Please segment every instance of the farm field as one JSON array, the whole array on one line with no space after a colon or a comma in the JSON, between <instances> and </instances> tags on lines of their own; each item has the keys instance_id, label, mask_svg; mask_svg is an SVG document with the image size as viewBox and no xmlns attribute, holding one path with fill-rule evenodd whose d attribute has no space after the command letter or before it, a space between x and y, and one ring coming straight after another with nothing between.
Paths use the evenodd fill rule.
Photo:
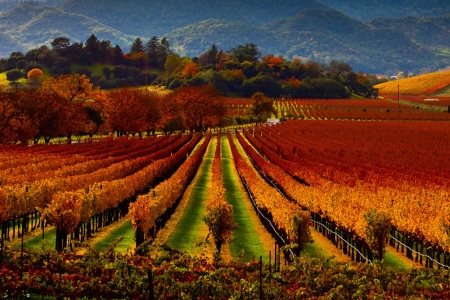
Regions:
<instances>
[{"instance_id":1,"label":"farm field","mask_svg":"<svg viewBox=\"0 0 450 300\"><path fill-rule=\"evenodd\" d=\"M376 85L373 87L378 89L380 95L394 95L399 93L402 95L431 95L438 92L443 89L450 85L450 71L444 71L442 72L437 72L419 75L417 76L399 79L392 81L387 82Z\"/></svg>"},{"instance_id":2,"label":"farm field","mask_svg":"<svg viewBox=\"0 0 450 300\"><path fill-rule=\"evenodd\" d=\"M386 96L382 99L349 100L345 99L299 99L275 100L273 118L313 120L421 120L426 121L437 120L450 120L450 115L447 110L450 103L449 98L439 97L439 101L423 101L430 97L405 96L401 95L399 103L395 94L391 96ZM235 99L227 99L225 102L228 108L228 115L236 118L248 115L251 115L251 101Z\"/></svg>"},{"instance_id":3,"label":"farm field","mask_svg":"<svg viewBox=\"0 0 450 300\"><path fill-rule=\"evenodd\" d=\"M367 273L380 254L379 247L388 248L386 259L392 266L411 270L397 258L403 255L415 266L440 274L450 265L449 208L449 163L447 157L450 145L445 138L450 132L450 122L385 121L365 122L317 119L291 120L272 126L262 125L250 127L234 133L181 134L161 137L107 139L90 144L66 145L0 146L0 179L0 207L2 247L0 265L13 270L42 270L27 257L24 268L20 266L20 239L25 238L24 251L38 252L43 247L41 235L45 230L45 248L80 256L66 261L64 275L70 276L77 261L109 253L110 259L120 261L119 253L125 257L145 247L162 248L154 252L153 263L158 270L170 270L159 262L158 257L168 255L174 262L181 258L179 251L192 255L192 265L186 266L193 283L200 277L189 268L196 264L215 269L211 256L215 253L214 242L204 243L209 230L202 220L213 186L225 187L224 200L233 205L234 220L239 224L230 243L223 246L222 257L229 261L252 262L243 269L249 281L253 280L251 269L260 255L267 268L274 259L275 249L299 242L302 235L295 221L306 213L311 217L315 240L300 255L295 248L281 253L278 263L288 264L294 255L326 258L334 252L336 257L327 267L343 266L338 261L353 262ZM391 225L384 239L369 235L371 224L367 216L373 214ZM301 286L293 287L290 282L290 292L274 283L273 292L298 293ZM444 288L437 274L435 292L442 296ZM216 159L220 165L220 180L213 176ZM162 273L155 273L157 286L162 287ZM144 276L139 268L128 271L138 276ZM139 259L134 265L144 266L150 262ZM292 262L291 272L304 263ZM382 109L390 109L390 101L383 101ZM107 247L120 237L115 250ZM374 295L382 290L374 286L369 286ZM62 274L55 268L52 272L55 279ZM4 284L9 280L2 271L1 279ZM391 289L392 295L400 295L400 290ZM188 284L185 277L176 279ZM275 267L264 272L277 272ZM25 280L35 276L32 271ZM181 293L182 288L172 293Z\"/></svg>"}]
</instances>

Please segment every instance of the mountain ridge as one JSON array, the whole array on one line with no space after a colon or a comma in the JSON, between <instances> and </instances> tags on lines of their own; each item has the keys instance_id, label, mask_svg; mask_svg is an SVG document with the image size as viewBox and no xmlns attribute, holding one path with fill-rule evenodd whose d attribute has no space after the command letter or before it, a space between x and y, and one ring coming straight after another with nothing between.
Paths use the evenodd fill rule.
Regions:
<instances>
[{"instance_id":1,"label":"mountain ridge","mask_svg":"<svg viewBox=\"0 0 450 300\"><path fill-rule=\"evenodd\" d=\"M156 0L135 0L132 5L117 0L89 2L91 6L81 11L87 0L67 0L59 6L46 6L36 2L25 2L8 11L0 13L0 41L4 42L0 48L0 56L5 56L14 51L24 52L42 45L49 45L52 40L59 36L68 37L72 43L85 41L93 32L100 40L109 39L112 45L119 44L125 52L136 37L140 37L145 41L154 35L167 37L172 49L180 55L197 56L208 49L214 44L224 51L236 46L251 42L259 46L263 54L272 54L290 59L294 57L326 63L333 59L348 62L357 70L379 73L394 73L399 70L414 70L416 74L421 69L435 70L450 65L450 15L435 17L407 17L396 19L379 18L363 22L314 0L304 1L299 4L294 0L273 4L269 0L259 1L261 6L256 6L257 0L250 0L236 8L237 0L224 4L219 0L212 1L200 0L191 2L190 6L180 0L167 1L166 6ZM226 9L218 13L226 18L214 18L200 19L210 15L225 5ZM188 24L181 27L173 28L178 24ZM188 23L197 18L198 22ZM95 18L99 13L102 19ZM303 9L295 13L295 9ZM176 11L173 5L178 5ZM165 27L168 23L172 27Z\"/></svg>"}]
</instances>

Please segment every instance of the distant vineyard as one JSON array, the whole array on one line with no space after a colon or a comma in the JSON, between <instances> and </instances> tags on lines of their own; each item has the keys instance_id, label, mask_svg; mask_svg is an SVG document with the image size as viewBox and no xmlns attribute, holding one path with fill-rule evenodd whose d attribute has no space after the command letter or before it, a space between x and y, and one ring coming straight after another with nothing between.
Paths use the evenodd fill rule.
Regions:
<instances>
[{"instance_id":1,"label":"distant vineyard","mask_svg":"<svg viewBox=\"0 0 450 300\"><path fill-rule=\"evenodd\" d=\"M450 114L429 110L419 109L414 106L414 103L433 105L438 105L437 102L424 102L422 98L414 97L414 101L410 99L413 96L404 96L408 99L401 99L410 102L415 102L410 105L393 101L382 99L351 100L333 99L294 99L282 100L278 99L274 101L274 112L273 117L278 118L291 119L318 120L423 120L450 120ZM228 109L228 115L236 118L240 116L251 115L252 111L251 100L243 99L227 99L225 102ZM439 106L446 107L447 102L450 106L450 101L443 98Z\"/></svg>"},{"instance_id":2,"label":"distant vineyard","mask_svg":"<svg viewBox=\"0 0 450 300\"><path fill-rule=\"evenodd\" d=\"M450 71L446 71L444 72L439 72L427 74L419 75L418 76L391 81L379 84L374 87L379 89L379 95L392 95L400 93L402 95L428 95L433 94L442 89L450 85Z\"/></svg>"}]
</instances>

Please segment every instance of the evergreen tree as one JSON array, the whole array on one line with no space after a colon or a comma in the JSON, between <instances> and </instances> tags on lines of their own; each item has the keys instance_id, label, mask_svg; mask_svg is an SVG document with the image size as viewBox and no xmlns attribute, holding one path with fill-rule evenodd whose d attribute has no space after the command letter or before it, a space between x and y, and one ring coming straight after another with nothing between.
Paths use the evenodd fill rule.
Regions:
<instances>
[{"instance_id":1,"label":"evergreen tree","mask_svg":"<svg viewBox=\"0 0 450 300\"><path fill-rule=\"evenodd\" d=\"M130 50L130 54L135 54L140 52L144 52L144 48L143 43L141 39L142 38L137 37L133 43Z\"/></svg>"},{"instance_id":2,"label":"evergreen tree","mask_svg":"<svg viewBox=\"0 0 450 300\"><path fill-rule=\"evenodd\" d=\"M171 52L170 50L169 43L166 38L167 37L163 37L158 48L158 66L159 68L163 68L166 61L167 57Z\"/></svg>"},{"instance_id":3,"label":"evergreen tree","mask_svg":"<svg viewBox=\"0 0 450 300\"><path fill-rule=\"evenodd\" d=\"M124 63L124 54L122 50L119 45L116 45L113 51L112 62L115 65L120 65Z\"/></svg>"},{"instance_id":4,"label":"evergreen tree","mask_svg":"<svg viewBox=\"0 0 450 300\"><path fill-rule=\"evenodd\" d=\"M159 39L157 36L153 36L147 43L145 47L145 50L148 56L149 60L149 65L153 67L157 67L158 65L158 49L160 45L159 43Z\"/></svg>"}]
</instances>

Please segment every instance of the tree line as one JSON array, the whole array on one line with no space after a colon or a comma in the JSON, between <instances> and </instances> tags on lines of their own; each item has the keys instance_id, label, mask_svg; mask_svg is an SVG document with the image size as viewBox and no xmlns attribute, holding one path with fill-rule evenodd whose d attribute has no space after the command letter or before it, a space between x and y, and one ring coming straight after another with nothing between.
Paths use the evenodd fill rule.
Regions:
<instances>
[{"instance_id":1,"label":"tree line","mask_svg":"<svg viewBox=\"0 0 450 300\"><path fill-rule=\"evenodd\" d=\"M355 71L349 64L333 60L328 65L313 61L304 62L299 59L288 61L281 57L273 55L262 56L258 46L252 43L237 46L228 50L219 50L217 46L213 45L198 57L182 57L173 52L167 39L154 36L146 41L139 37L132 44L129 52L125 53L119 45L112 47L110 40L100 40L93 34L84 42L71 43L67 37L57 37L51 43L51 47L45 46L30 50L25 54L18 52L11 53L10 57L0 59L0 71L7 72L8 79L14 82L25 76L29 70L36 68L43 70L47 69L51 76L56 77L74 73L86 75L94 85L106 89L128 86L160 85L172 90L184 86L201 86L207 84L213 86L223 94L228 94L249 97L258 91L272 97L347 98L354 94L369 97L377 96L377 91L372 87L380 81L374 76ZM102 69L102 74L93 76L89 68L94 62L110 65ZM73 68L76 63L79 67Z\"/></svg>"},{"instance_id":2,"label":"tree line","mask_svg":"<svg viewBox=\"0 0 450 300\"><path fill-rule=\"evenodd\" d=\"M156 130L168 133L176 131L205 131L209 128L221 125L227 110L217 90L210 86L194 87L183 87L165 97L161 97L142 88L125 88L106 92L94 86L86 75L74 75L61 75L57 78L50 77L44 78L39 88L30 89L4 89L0 90L0 143L18 143L27 144L31 140L36 143L43 139L48 144L53 138L64 137L70 144L74 135L88 135L116 133L118 136L127 134L134 135L154 134Z\"/></svg>"}]
</instances>

